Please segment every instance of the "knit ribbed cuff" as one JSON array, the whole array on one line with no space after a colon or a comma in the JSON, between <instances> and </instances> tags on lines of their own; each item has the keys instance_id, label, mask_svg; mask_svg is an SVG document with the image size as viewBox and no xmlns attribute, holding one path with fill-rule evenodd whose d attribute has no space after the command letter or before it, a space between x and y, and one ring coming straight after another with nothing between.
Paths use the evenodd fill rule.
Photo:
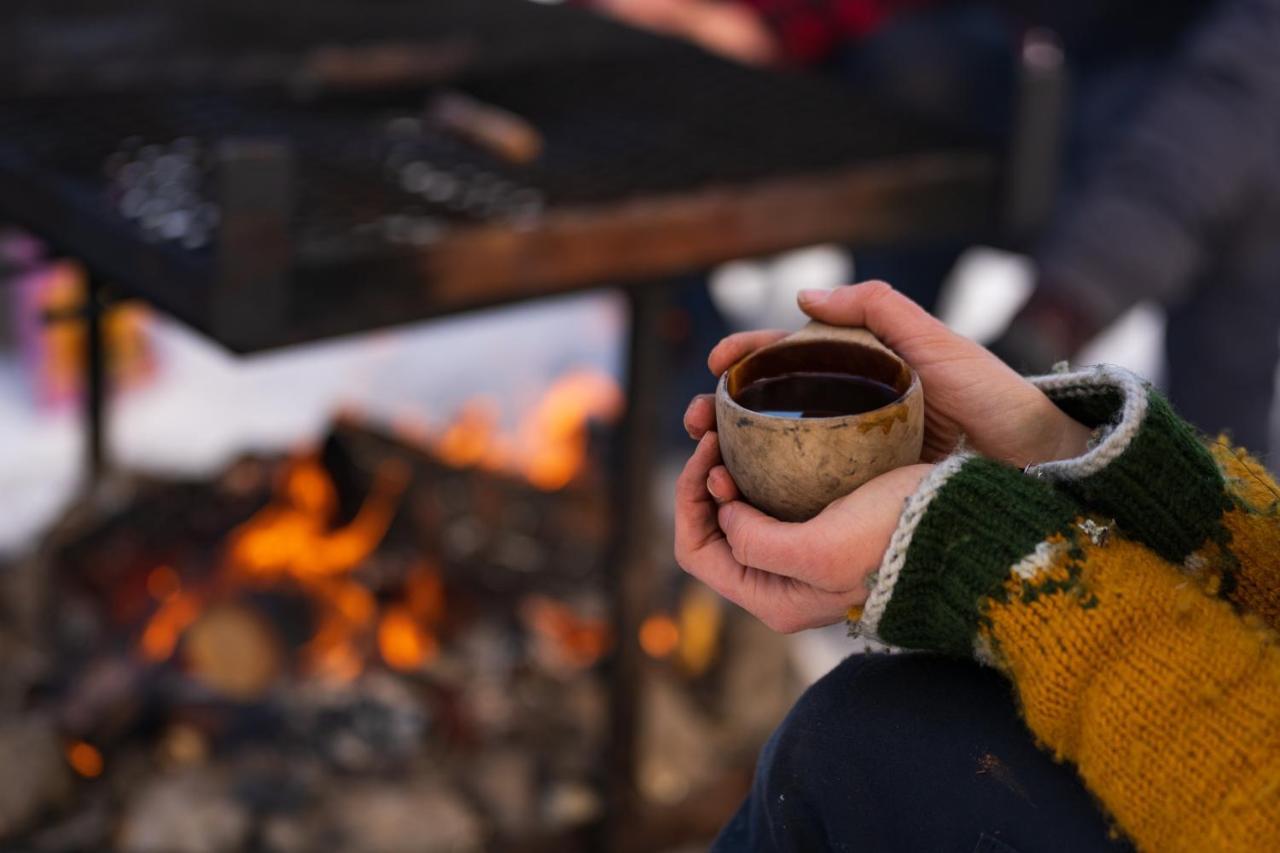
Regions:
<instances>
[{"instance_id":1,"label":"knit ribbed cuff","mask_svg":"<svg viewBox=\"0 0 1280 853\"><path fill-rule=\"evenodd\" d=\"M965 454L953 456L937 466L908 501L854 631L900 647L933 650L967 657L973 653L983 599L997 592L1013 570L1048 537L1067 530L1079 514L1075 502L1056 489L1017 470L987 459Z\"/></svg>"},{"instance_id":2,"label":"knit ribbed cuff","mask_svg":"<svg viewBox=\"0 0 1280 853\"><path fill-rule=\"evenodd\" d=\"M1229 505L1222 478L1208 451L1193 429L1173 412L1166 399L1135 375L1115 366L1102 366L1030 379L1065 412L1087 426L1097 428L1097 437L1086 454L1074 459L1045 463L1028 468L1028 474L1059 484L1090 511L1113 517L1124 531L1172 562L1179 563L1220 529L1219 517Z\"/></svg>"}]
</instances>

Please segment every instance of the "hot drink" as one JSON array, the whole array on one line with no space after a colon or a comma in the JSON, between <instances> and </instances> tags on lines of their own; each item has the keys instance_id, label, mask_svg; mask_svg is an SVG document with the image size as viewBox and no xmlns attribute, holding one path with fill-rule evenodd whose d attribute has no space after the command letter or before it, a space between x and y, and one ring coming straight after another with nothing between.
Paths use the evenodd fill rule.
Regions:
<instances>
[{"instance_id":1,"label":"hot drink","mask_svg":"<svg viewBox=\"0 0 1280 853\"><path fill-rule=\"evenodd\" d=\"M739 390L733 397L741 406L768 416L792 418L814 418L835 417L860 414L884 407L903 395L893 387L870 378L845 373L800 371L757 379Z\"/></svg>"}]
</instances>

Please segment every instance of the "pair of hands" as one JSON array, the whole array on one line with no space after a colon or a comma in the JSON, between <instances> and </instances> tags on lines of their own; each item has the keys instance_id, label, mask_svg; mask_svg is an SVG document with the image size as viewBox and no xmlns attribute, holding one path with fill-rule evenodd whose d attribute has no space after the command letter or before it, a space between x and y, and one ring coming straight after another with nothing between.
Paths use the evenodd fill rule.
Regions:
<instances>
[{"instance_id":1,"label":"pair of hands","mask_svg":"<svg viewBox=\"0 0 1280 853\"><path fill-rule=\"evenodd\" d=\"M597 0L597 4L608 14L633 26L688 40L711 52L748 65L768 65L778 60L779 48L773 35L760 15L748 6L724 0Z\"/></svg>"},{"instance_id":2,"label":"pair of hands","mask_svg":"<svg viewBox=\"0 0 1280 853\"><path fill-rule=\"evenodd\" d=\"M695 396L684 416L685 427L698 445L677 482L674 553L681 567L779 632L790 632L844 621L849 608L861 605L868 595L866 580L879 566L905 502L938 460L952 452L963 438L978 453L1019 467L1081 455L1086 449L1090 431L1058 410L1041 392L981 346L954 333L913 302L882 282L870 282L829 291L803 291L798 299L801 309L812 318L832 325L866 327L914 367L921 379L925 397L924 462L890 471L831 504L813 519L802 523L779 522L745 503L719 457L713 395ZM707 360L716 377L746 355L785 336L786 332L770 330L735 334L718 343Z\"/></svg>"}]
</instances>

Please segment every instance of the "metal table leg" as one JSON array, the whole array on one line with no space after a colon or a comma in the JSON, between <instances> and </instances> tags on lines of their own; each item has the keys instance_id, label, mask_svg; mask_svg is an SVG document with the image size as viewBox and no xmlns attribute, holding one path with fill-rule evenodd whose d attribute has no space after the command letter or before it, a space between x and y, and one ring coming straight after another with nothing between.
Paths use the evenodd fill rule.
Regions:
<instances>
[{"instance_id":1,"label":"metal table leg","mask_svg":"<svg viewBox=\"0 0 1280 853\"><path fill-rule=\"evenodd\" d=\"M656 461L657 419L663 357L660 320L666 296L660 283L633 287L627 291L630 310L628 377L628 406L617 447L621 458L617 461L614 499L616 528L612 559L606 568L616 639L609 670L611 715L606 773L606 830L602 848L612 851L627 851L629 830L637 813L638 793L636 786L638 732L643 658L638 639L639 627L652 596L653 562L652 474Z\"/></svg>"},{"instance_id":2,"label":"metal table leg","mask_svg":"<svg viewBox=\"0 0 1280 853\"><path fill-rule=\"evenodd\" d=\"M83 315L85 326L84 346L85 374L84 424L85 428L85 463L90 484L98 483L107 470L105 412L107 380L104 328L104 288L99 277L89 272L86 283L86 298Z\"/></svg>"}]
</instances>

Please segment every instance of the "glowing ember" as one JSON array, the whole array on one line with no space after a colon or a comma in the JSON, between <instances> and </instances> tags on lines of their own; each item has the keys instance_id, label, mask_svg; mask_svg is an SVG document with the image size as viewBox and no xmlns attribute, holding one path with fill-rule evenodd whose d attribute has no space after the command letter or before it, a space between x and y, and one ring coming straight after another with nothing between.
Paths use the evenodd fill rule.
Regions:
<instances>
[{"instance_id":1,"label":"glowing ember","mask_svg":"<svg viewBox=\"0 0 1280 853\"><path fill-rule=\"evenodd\" d=\"M393 668L404 671L415 670L436 657L438 648L435 638L415 621L407 608L399 605L387 608L380 620L377 633L379 651L384 661Z\"/></svg>"},{"instance_id":2,"label":"glowing ember","mask_svg":"<svg viewBox=\"0 0 1280 853\"><path fill-rule=\"evenodd\" d=\"M608 650L611 644L610 628L604 620L579 615L568 605L543 596L531 596L522 604L522 612L525 622L558 662L575 669L587 668L597 662Z\"/></svg>"},{"instance_id":3,"label":"glowing ember","mask_svg":"<svg viewBox=\"0 0 1280 853\"><path fill-rule=\"evenodd\" d=\"M163 662L172 656L183 633L200 615L200 603L194 596L180 592L175 592L162 603L142 632L139 643L139 649L144 658L152 662Z\"/></svg>"},{"instance_id":4,"label":"glowing ember","mask_svg":"<svg viewBox=\"0 0 1280 853\"><path fill-rule=\"evenodd\" d=\"M148 574L146 584L149 594L158 601L162 601L177 593L181 585L179 575L171 566L161 565L151 570Z\"/></svg>"},{"instance_id":5,"label":"glowing ember","mask_svg":"<svg viewBox=\"0 0 1280 853\"><path fill-rule=\"evenodd\" d=\"M315 633L302 650L305 669L312 674L332 681L347 682L355 679L363 669L364 653L377 610L377 603L370 591L356 581L340 580L309 585L309 589L322 603L320 623Z\"/></svg>"},{"instance_id":6,"label":"glowing ember","mask_svg":"<svg viewBox=\"0 0 1280 853\"><path fill-rule=\"evenodd\" d=\"M364 656L345 638L336 641L331 638L319 643L314 640L308 644L307 663L309 672L320 679L344 684L354 681L364 671Z\"/></svg>"},{"instance_id":7,"label":"glowing ember","mask_svg":"<svg viewBox=\"0 0 1280 853\"><path fill-rule=\"evenodd\" d=\"M660 659L668 657L677 649L680 641L680 633L675 621L669 616L662 614L656 614L648 617L642 622L639 633L639 642L645 653L654 658Z\"/></svg>"},{"instance_id":8,"label":"glowing ember","mask_svg":"<svg viewBox=\"0 0 1280 853\"><path fill-rule=\"evenodd\" d=\"M438 571L430 565L420 564L406 579L405 588L406 600L408 608L415 618L424 623L430 625L437 623L443 616L445 602L443 581Z\"/></svg>"},{"instance_id":9,"label":"glowing ember","mask_svg":"<svg viewBox=\"0 0 1280 853\"><path fill-rule=\"evenodd\" d=\"M85 778L96 778L102 774L104 767L104 762L101 752L89 743L82 741L72 741L66 748L65 753L67 761L76 773Z\"/></svg>"},{"instance_id":10,"label":"glowing ember","mask_svg":"<svg viewBox=\"0 0 1280 853\"><path fill-rule=\"evenodd\" d=\"M717 658L721 640L723 617L723 605L721 599L708 588L700 584L691 584L682 597L679 615L679 640L678 659L683 670L690 675L701 676Z\"/></svg>"}]
</instances>

